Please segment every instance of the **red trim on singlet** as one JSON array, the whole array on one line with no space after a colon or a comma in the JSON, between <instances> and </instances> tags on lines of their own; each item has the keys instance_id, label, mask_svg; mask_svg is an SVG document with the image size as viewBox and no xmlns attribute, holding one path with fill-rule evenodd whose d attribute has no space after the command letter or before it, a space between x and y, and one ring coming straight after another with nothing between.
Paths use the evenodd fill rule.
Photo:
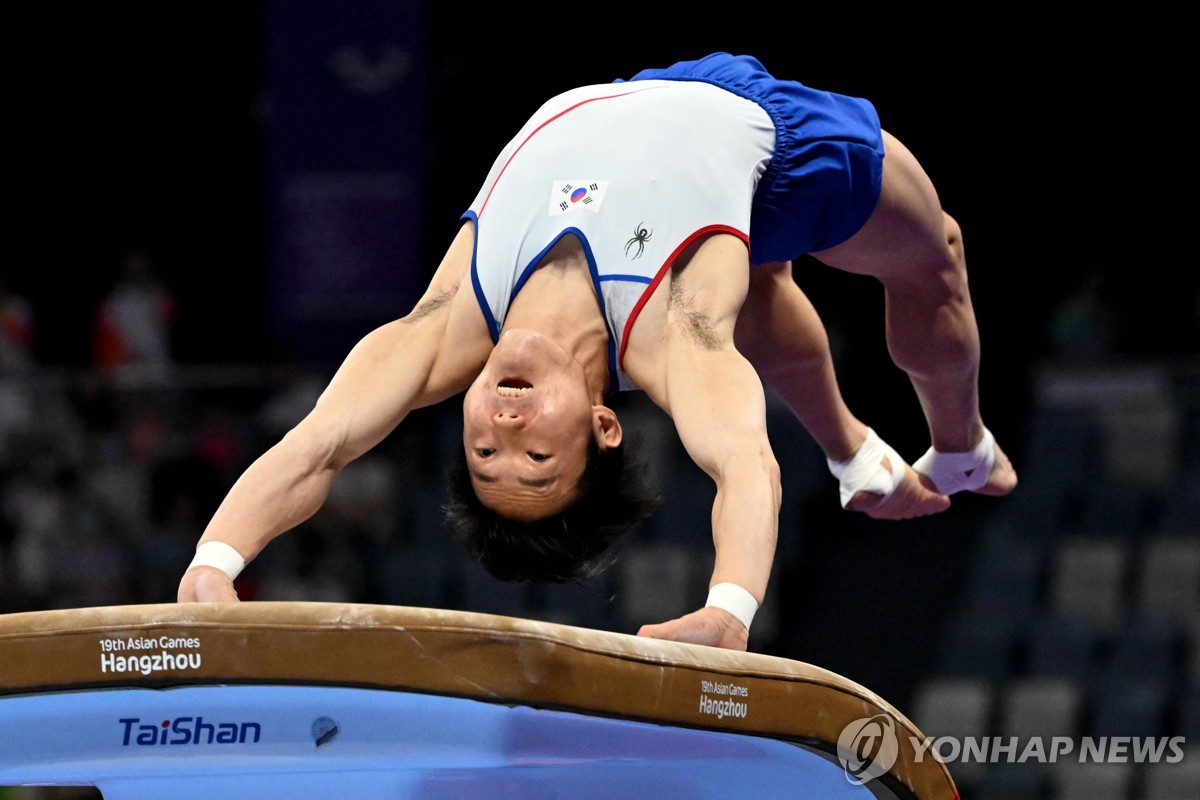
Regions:
<instances>
[{"instance_id":1,"label":"red trim on singlet","mask_svg":"<svg viewBox=\"0 0 1200 800\"><path fill-rule=\"evenodd\" d=\"M647 87L605 96L586 99L567 108L551 117L541 124L524 139L517 147L502 168L480 207L476 217L481 216L489 200L491 195L503 174L519 152L530 139L553 121L582 106L595 101L624 97L636 93L663 87Z\"/></svg>"},{"instance_id":2,"label":"red trim on singlet","mask_svg":"<svg viewBox=\"0 0 1200 800\"><path fill-rule=\"evenodd\" d=\"M644 306L665 275L667 271L682 251L702 236L718 233L727 233L735 236L748 245L749 235L728 225L716 224L698 229L684 240L670 255L659 269L654 278L640 297L628 317L622 333L621 344L618 356L618 366L623 371L623 361L630 334L634 324Z\"/></svg>"}]
</instances>

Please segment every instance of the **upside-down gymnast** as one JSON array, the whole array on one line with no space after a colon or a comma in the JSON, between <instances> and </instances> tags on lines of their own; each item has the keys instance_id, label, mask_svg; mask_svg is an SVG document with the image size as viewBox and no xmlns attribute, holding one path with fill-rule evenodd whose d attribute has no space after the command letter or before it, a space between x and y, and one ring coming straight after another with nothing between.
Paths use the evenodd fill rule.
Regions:
<instances>
[{"instance_id":1,"label":"upside-down gymnast","mask_svg":"<svg viewBox=\"0 0 1200 800\"><path fill-rule=\"evenodd\" d=\"M822 449L839 484L842 506L886 520L941 513L959 490L999 496L1014 490L1018 476L982 420L978 392L980 344L969 292L962 236L915 157L881 125L871 102L776 79L754 57L718 54L559 94L544 104L499 154L422 298L407 316L379 327L354 346L309 414L245 471L216 510L178 587L180 602L237 600L232 578L273 539L316 513L340 470L389 435L410 411L463 393L463 450L452 475L448 521L477 559L500 580L568 581L595 574L609 545L654 507L627 467L622 425L604 401L617 391L641 390L670 416L689 455L717 485L712 520L715 562L707 605L676 620L641 627L642 635L745 650L753 614L764 600L775 551L782 489L767 433L764 382L774 388ZM910 377L930 433L931 447L911 465L850 411L839 392L824 325L792 277L792 261L806 254L833 268L876 277L885 290L887 342L892 359Z\"/></svg>"}]
</instances>

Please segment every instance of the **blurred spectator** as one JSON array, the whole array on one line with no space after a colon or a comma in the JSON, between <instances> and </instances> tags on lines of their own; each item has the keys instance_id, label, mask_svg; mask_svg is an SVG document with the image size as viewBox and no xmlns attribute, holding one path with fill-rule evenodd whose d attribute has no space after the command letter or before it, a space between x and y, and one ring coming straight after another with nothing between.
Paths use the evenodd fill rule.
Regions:
<instances>
[{"instance_id":1,"label":"blurred spectator","mask_svg":"<svg viewBox=\"0 0 1200 800\"><path fill-rule=\"evenodd\" d=\"M172 362L171 335L176 316L176 300L174 294L161 280L148 253L143 249L134 247L123 255L117 280L100 301L95 313L91 347L93 364L106 371L127 367L156 369L168 366Z\"/></svg>"},{"instance_id":2,"label":"blurred spectator","mask_svg":"<svg viewBox=\"0 0 1200 800\"><path fill-rule=\"evenodd\" d=\"M38 608L69 608L134 602L134 597L129 592L129 558L121 542L115 537L96 507L87 500L80 486L80 475L76 470L48 462L36 465L25 475L13 480L7 501L16 532L12 554L20 579L20 588Z\"/></svg>"},{"instance_id":3,"label":"blurred spectator","mask_svg":"<svg viewBox=\"0 0 1200 800\"><path fill-rule=\"evenodd\" d=\"M1086 275L1081 284L1051 314L1049 325L1050 350L1053 355L1064 361L1083 362L1098 362L1112 355L1116 337L1117 319L1114 308L1105 296L1103 278L1098 272Z\"/></svg>"},{"instance_id":4,"label":"blurred spectator","mask_svg":"<svg viewBox=\"0 0 1200 800\"><path fill-rule=\"evenodd\" d=\"M17 445L33 423L36 415L34 395L26 381L9 376L0 375L0 465L6 465L13 462L19 449Z\"/></svg>"},{"instance_id":5,"label":"blurred spectator","mask_svg":"<svg viewBox=\"0 0 1200 800\"><path fill-rule=\"evenodd\" d=\"M135 544L141 594L144 602L174 602L177 582L176 576L190 561L211 509L220 498L218 473L200 456L190 451L161 457L150 469L147 482L150 499L149 522L145 535L138 538Z\"/></svg>"},{"instance_id":6,"label":"blurred spectator","mask_svg":"<svg viewBox=\"0 0 1200 800\"><path fill-rule=\"evenodd\" d=\"M11 292L6 285L4 277L0 274L0 376L23 374L33 366L32 349L36 330L33 308L31 304L25 297Z\"/></svg>"},{"instance_id":7,"label":"blurred spectator","mask_svg":"<svg viewBox=\"0 0 1200 800\"><path fill-rule=\"evenodd\" d=\"M258 416L258 424L271 444L281 438L312 410L329 380L328 376L319 375L291 361L283 361L275 367L273 375L274 388L272 394L264 404Z\"/></svg>"},{"instance_id":8,"label":"blurred spectator","mask_svg":"<svg viewBox=\"0 0 1200 800\"><path fill-rule=\"evenodd\" d=\"M35 318L32 304L23 296L12 292L5 282L4 276L0 274L0 468L10 465L16 460L17 442L32 424L35 413L35 404L29 379L36 365L32 350L35 333Z\"/></svg>"}]
</instances>

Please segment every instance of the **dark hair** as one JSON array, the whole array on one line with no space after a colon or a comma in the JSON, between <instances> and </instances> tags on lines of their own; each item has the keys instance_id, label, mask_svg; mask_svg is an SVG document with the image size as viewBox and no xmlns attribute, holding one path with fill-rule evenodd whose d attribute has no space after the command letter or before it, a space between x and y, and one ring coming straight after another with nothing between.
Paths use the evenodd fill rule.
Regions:
<instances>
[{"instance_id":1,"label":"dark hair","mask_svg":"<svg viewBox=\"0 0 1200 800\"><path fill-rule=\"evenodd\" d=\"M601 450L594 438L589 438L585 467L579 483L577 499L563 511L542 519L525 522L502 517L480 501L471 483L465 450L460 450L446 477L450 501L444 508L446 522L472 555L491 575L502 581L548 583L582 582L606 571L615 561L605 553L612 544L654 510L658 499L646 486L641 465L628 455L625 444Z\"/></svg>"}]
</instances>

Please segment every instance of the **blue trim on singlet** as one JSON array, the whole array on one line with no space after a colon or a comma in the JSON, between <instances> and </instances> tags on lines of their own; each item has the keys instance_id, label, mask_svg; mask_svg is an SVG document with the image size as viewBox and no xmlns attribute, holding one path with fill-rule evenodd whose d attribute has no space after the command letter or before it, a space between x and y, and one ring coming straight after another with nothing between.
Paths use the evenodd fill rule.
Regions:
<instances>
[{"instance_id":1,"label":"blue trim on singlet","mask_svg":"<svg viewBox=\"0 0 1200 800\"><path fill-rule=\"evenodd\" d=\"M582 231L574 227L563 229L561 234L554 239L555 243L568 233L574 234L582 246L589 269L601 315L608 333L608 359L609 375L607 396L611 397L617 394L619 390L619 383L617 365L617 335L613 330L610 323L605 300L600 284L602 279L599 273L597 262L589 241Z\"/></svg>"},{"instance_id":2,"label":"blue trim on singlet","mask_svg":"<svg viewBox=\"0 0 1200 800\"><path fill-rule=\"evenodd\" d=\"M620 281L650 284L653 279L651 276L636 275L630 274L610 274L599 277L601 281Z\"/></svg>"},{"instance_id":3,"label":"blue trim on singlet","mask_svg":"<svg viewBox=\"0 0 1200 800\"><path fill-rule=\"evenodd\" d=\"M498 340L500 331L498 322L496 321L488 303L478 277L476 258L478 247L479 222L476 214L469 210L460 217L460 221L469 219L474 223L475 229L472 245L471 267L470 268L472 284L478 304L485 318L488 330L494 345Z\"/></svg>"},{"instance_id":4,"label":"blue trim on singlet","mask_svg":"<svg viewBox=\"0 0 1200 800\"><path fill-rule=\"evenodd\" d=\"M573 234L580 243L585 255L602 318L608 333L608 347L609 389L607 393L610 397L618 393L617 346L617 337L610 324L604 295L599 284L604 280L632 280L649 283L649 279L643 279L639 276L600 276L596 259L588 240L582 231L572 226L564 229L540 251L533 258L522 270L513 287L508 303L510 308L516 297L545 255L567 234ZM466 211L460 219L471 219L475 224L475 240L473 244L471 266L472 284L478 304L485 318L494 344L498 342L501 326L494 316L479 280L476 258L478 237L480 228L478 218L474 212Z\"/></svg>"},{"instance_id":5,"label":"blue trim on singlet","mask_svg":"<svg viewBox=\"0 0 1200 800\"><path fill-rule=\"evenodd\" d=\"M562 237L567 232L563 231L556 238L535 255L529 263L523 269L515 282L512 290L508 299L509 308L533 272L546 254Z\"/></svg>"}]
</instances>

